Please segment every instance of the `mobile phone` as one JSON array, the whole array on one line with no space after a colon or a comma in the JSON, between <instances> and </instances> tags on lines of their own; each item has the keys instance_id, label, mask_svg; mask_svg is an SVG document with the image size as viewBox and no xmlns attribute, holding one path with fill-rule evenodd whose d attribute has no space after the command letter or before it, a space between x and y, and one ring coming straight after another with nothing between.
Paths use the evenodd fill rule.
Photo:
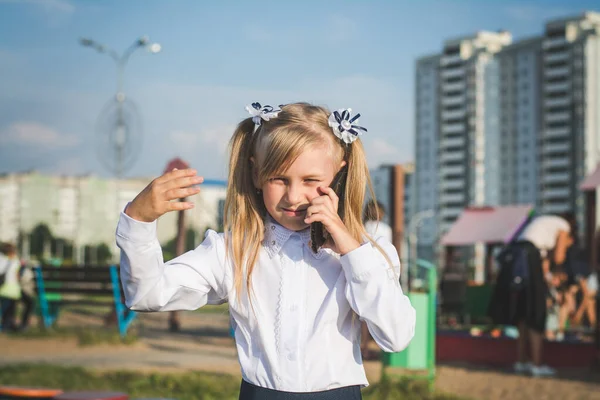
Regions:
<instances>
[{"instance_id":1,"label":"mobile phone","mask_svg":"<svg viewBox=\"0 0 600 400\"><path fill-rule=\"evenodd\" d=\"M336 175L330 185L339 198L338 210L338 214L343 221L344 215L344 201L347 176L347 169L345 165ZM328 238L329 235L321 222L313 222L310 227L311 237L311 248L316 254L320 248L321 248Z\"/></svg>"}]
</instances>

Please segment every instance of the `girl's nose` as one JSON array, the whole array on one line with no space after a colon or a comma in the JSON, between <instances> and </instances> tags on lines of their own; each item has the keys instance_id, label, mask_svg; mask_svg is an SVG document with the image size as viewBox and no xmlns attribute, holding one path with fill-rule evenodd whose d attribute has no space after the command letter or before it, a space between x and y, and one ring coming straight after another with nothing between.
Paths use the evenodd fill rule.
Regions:
<instances>
[{"instance_id":1,"label":"girl's nose","mask_svg":"<svg viewBox=\"0 0 600 400\"><path fill-rule=\"evenodd\" d=\"M296 205L302 202L304 194L300 185L289 184L288 186L286 195L288 203L291 205Z\"/></svg>"}]
</instances>

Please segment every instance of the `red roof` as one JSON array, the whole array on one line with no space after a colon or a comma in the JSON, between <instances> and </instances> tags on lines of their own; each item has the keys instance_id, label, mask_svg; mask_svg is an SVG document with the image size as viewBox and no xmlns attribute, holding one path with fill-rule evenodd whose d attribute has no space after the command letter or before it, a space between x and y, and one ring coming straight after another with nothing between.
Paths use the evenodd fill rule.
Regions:
<instances>
[{"instance_id":1,"label":"red roof","mask_svg":"<svg viewBox=\"0 0 600 400\"><path fill-rule=\"evenodd\" d=\"M164 173L170 172L171 171L176 168L179 170L185 169L189 168L189 164L180 158L175 158L171 160L170 160L167 165L164 171Z\"/></svg>"},{"instance_id":2,"label":"red roof","mask_svg":"<svg viewBox=\"0 0 600 400\"><path fill-rule=\"evenodd\" d=\"M462 246L471 245L477 243L505 243L509 242L517 231L525 222L533 210L533 206L529 205L515 205L513 206L471 208L465 209L449 230L442 238L441 243L446 246Z\"/></svg>"},{"instance_id":3,"label":"red roof","mask_svg":"<svg viewBox=\"0 0 600 400\"><path fill-rule=\"evenodd\" d=\"M580 185L580 189L583 191L587 191L594 190L599 186L600 186L600 164L598 164L598 165L593 173L587 176L584 180Z\"/></svg>"}]
</instances>

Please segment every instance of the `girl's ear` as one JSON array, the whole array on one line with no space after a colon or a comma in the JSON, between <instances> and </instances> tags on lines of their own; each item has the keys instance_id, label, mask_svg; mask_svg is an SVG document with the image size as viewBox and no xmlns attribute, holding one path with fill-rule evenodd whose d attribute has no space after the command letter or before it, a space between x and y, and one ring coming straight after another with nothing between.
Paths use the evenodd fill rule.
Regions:
<instances>
[{"instance_id":1,"label":"girl's ear","mask_svg":"<svg viewBox=\"0 0 600 400\"><path fill-rule=\"evenodd\" d=\"M344 160L343 160L340 165L339 169L340 169L347 165L347 162Z\"/></svg>"},{"instance_id":2,"label":"girl's ear","mask_svg":"<svg viewBox=\"0 0 600 400\"><path fill-rule=\"evenodd\" d=\"M250 157L250 165L253 183L256 189L261 189L258 178L258 170L254 157Z\"/></svg>"}]
</instances>

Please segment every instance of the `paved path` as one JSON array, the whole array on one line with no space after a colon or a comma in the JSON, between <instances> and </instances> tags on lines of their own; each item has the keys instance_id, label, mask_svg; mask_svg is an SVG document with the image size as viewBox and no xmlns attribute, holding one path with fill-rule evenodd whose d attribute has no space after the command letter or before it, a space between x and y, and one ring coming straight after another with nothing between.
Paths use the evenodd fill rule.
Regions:
<instances>
[{"instance_id":1,"label":"paved path","mask_svg":"<svg viewBox=\"0 0 600 400\"><path fill-rule=\"evenodd\" d=\"M102 369L124 369L167 372L175 372L185 370L203 370L240 375L234 343L228 335L228 316L223 314L184 313L183 318L183 332L174 334L166 331L168 315L164 314L142 314L137 324L140 340L133 345L101 345L81 347L72 338L36 339L10 337L0 334L0 366L15 363L48 363ZM444 365L438 367L436 387L443 391L480 399L600 399L600 375L594 375L586 371L562 370L559 378L543 379L518 376L501 370L463 365ZM61 325L100 326L100 319L95 316L74 314L66 314L61 317ZM365 365L370 382L379 380L381 369L379 362L369 362Z\"/></svg>"}]
</instances>

